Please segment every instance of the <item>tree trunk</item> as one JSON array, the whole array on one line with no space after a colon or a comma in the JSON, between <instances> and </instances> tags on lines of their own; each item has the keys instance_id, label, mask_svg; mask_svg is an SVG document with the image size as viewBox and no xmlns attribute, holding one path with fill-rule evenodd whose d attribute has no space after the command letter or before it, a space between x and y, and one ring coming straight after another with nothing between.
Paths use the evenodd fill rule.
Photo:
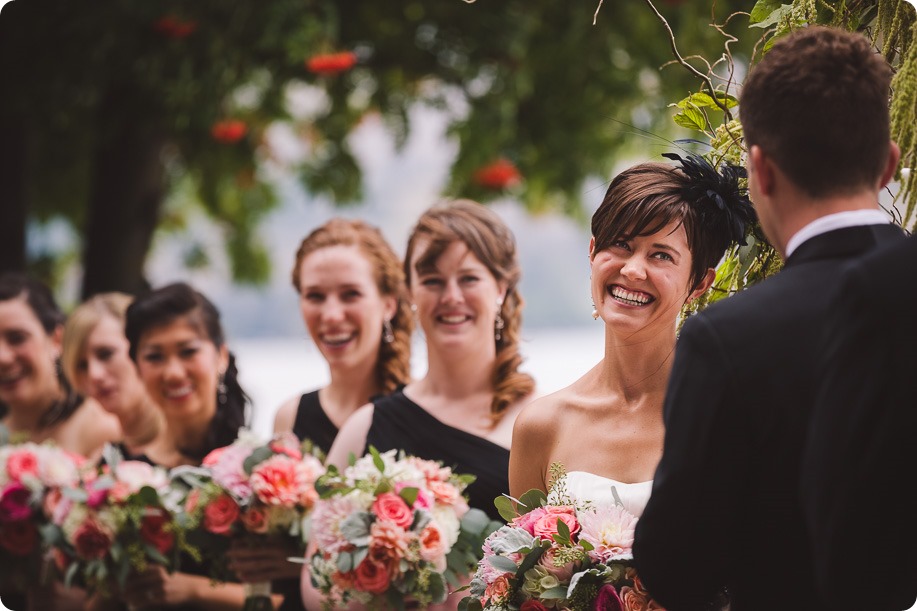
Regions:
<instances>
[{"instance_id":1,"label":"tree trunk","mask_svg":"<svg viewBox=\"0 0 917 611\"><path fill-rule=\"evenodd\" d=\"M17 121L9 115L0 120L0 273L7 271L24 271L26 266L26 247L25 238L27 213L25 181L26 177L25 160L27 156L27 143L26 130L21 120Z\"/></svg>"},{"instance_id":2,"label":"tree trunk","mask_svg":"<svg viewBox=\"0 0 917 611\"><path fill-rule=\"evenodd\" d=\"M141 118L118 121L100 128L109 135L102 138L96 152L83 252L84 275L82 293L84 298L100 292L119 291L136 294L148 286L144 276L144 265L158 220L165 189L162 155L165 137ZM101 106L100 127L111 117L117 117L125 106L125 100L113 92Z\"/></svg>"}]
</instances>

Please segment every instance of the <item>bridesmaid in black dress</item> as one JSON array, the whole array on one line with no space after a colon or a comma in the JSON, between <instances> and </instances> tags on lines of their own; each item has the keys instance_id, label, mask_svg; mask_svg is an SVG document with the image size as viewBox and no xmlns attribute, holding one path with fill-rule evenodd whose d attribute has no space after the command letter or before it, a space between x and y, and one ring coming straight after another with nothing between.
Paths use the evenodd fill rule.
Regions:
<instances>
[{"instance_id":1,"label":"bridesmaid in black dress","mask_svg":"<svg viewBox=\"0 0 917 611\"><path fill-rule=\"evenodd\" d=\"M411 334L414 322L408 304L401 261L376 228L358 220L332 219L308 235L299 246L292 274L293 285L300 296L300 309L309 334L328 364L331 382L326 386L293 398L282 405L275 416L275 434L292 430L301 440L309 440L327 456L339 429L354 412L372 398L390 393L408 382ZM238 545L232 551L233 568L244 582L275 581L275 590L284 594L283 611L302 609L299 580L301 567L286 560L300 551L277 548L244 548Z\"/></svg>"},{"instance_id":2,"label":"bridesmaid in black dress","mask_svg":"<svg viewBox=\"0 0 917 611\"><path fill-rule=\"evenodd\" d=\"M518 351L522 302L517 286L520 276L513 235L496 214L477 203L461 200L437 205L423 214L412 232L407 247L405 269L412 306L427 341L428 370L425 376L402 390L359 409L342 428L329 455L328 463L346 467L350 452L361 456L370 444L382 451L396 448L424 459L437 460L461 473L471 473L478 478L467 490L471 505L497 517L493 498L508 491L508 463L514 419L535 388L532 377L517 370L523 359ZM304 596L311 609L315 591L304 587ZM448 600L444 608L454 608L458 599Z\"/></svg>"},{"instance_id":3,"label":"bridesmaid in black dress","mask_svg":"<svg viewBox=\"0 0 917 611\"><path fill-rule=\"evenodd\" d=\"M248 399L239 384L233 355L228 351L216 308L208 299L187 284L177 282L137 298L127 310L125 334L130 343L130 355L149 395L162 412L164 426L155 439L144 447L142 455L134 458L167 468L183 465L199 465L204 456L213 449L233 443L245 422ZM240 609L244 603L245 593L240 583L212 584L205 566L191 566L185 562L180 572L170 574L158 566L130 578L121 598L132 607L182 609Z\"/></svg>"}]
</instances>

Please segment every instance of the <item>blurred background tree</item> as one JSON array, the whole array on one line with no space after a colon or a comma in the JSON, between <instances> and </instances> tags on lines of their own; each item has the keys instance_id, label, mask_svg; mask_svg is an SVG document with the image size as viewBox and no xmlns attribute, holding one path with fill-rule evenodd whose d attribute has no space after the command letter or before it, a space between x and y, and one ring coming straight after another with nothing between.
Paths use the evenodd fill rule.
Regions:
<instances>
[{"instance_id":1,"label":"blurred background tree","mask_svg":"<svg viewBox=\"0 0 917 611\"><path fill-rule=\"evenodd\" d=\"M410 131L408 110L417 103L434 105L447 113L459 147L447 193L485 200L510 193L532 210L560 210L575 217L585 217L579 196L588 177L607 179L617 158L646 143L647 134L670 135L674 126L665 104L699 89L692 75L676 67L661 67L672 59L669 39L658 18L640 1L603 6L593 26L594 3L560 3L548 0L507 0L470 5L459 1L388 0L384 2L164 0L153 4L128 0L13 0L0 12L0 71L4 84L0 104L0 269L29 269L54 282L67 259L27 248L29 226L60 217L78 230L83 296L106 290L139 291L144 285L144 264L155 231L181 228L194 210L203 209L220 224L235 281L256 283L266 278L270 262L257 236L258 224L277 202L262 162L275 156L266 130L277 120L291 123L307 154L295 169L308 190L343 204L361 201L361 170L348 144L348 136L368 113L379 113L401 143ZM721 53L723 36L708 25L744 3L719 1L712 10L704 3L663 0L660 6L684 50L707 56ZM290 111L290 91L304 91L323 102L308 115ZM189 266L206 264L206 253L190 245L185 258ZM750 56L753 42L746 37L730 49L739 58ZM748 22L729 25L744 32Z\"/></svg>"}]
</instances>

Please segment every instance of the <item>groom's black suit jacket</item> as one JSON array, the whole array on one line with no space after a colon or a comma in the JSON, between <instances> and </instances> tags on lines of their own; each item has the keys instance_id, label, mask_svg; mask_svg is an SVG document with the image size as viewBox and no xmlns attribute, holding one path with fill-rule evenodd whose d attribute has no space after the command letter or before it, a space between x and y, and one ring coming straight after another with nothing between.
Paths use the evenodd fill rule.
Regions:
<instances>
[{"instance_id":1,"label":"groom's black suit jacket","mask_svg":"<svg viewBox=\"0 0 917 611\"><path fill-rule=\"evenodd\" d=\"M820 359L819 349L823 319L833 306L830 300L842 265L883 242L902 238L901 230L891 224L843 228L813 237L799 246L778 275L709 308L685 322L679 341L663 408L666 430L663 456L655 474L652 495L637 528L634 549L636 567L651 595L670 611L701 609L725 586L732 598L731 611L822 608L816 601L814 577L798 492L800 462L816 388L814 372Z\"/></svg>"},{"instance_id":2,"label":"groom's black suit jacket","mask_svg":"<svg viewBox=\"0 0 917 611\"><path fill-rule=\"evenodd\" d=\"M814 408L803 465L800 491L807 517L821 597L832 609L881 611L911 608L917 595L917 497L912 490L917 483L917 257L917 237L877 250L849 265L836 294L838 304L826 323L824 373ZM860 565L867 574L857 575Z\"/></svg>"}]
</instances>

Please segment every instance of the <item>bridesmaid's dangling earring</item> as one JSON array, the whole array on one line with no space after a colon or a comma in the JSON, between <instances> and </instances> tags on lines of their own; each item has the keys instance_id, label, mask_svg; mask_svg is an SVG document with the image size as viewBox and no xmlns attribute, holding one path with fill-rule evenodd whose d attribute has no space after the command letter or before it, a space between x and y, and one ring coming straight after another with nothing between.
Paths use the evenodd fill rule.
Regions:
<instances>
[{"instance_id":1,"label":"bridesmaid's dangling earring","mask_svg":"<svg viewBox=\"0 0 917 611\"><path fill-rule=\"evenodd\" d=\"M382 341L389 344L393 342L395 338L394 337L393 330L390 319L383 319L383 330Z\"/></svg>"},{"instance_id":2,"label":"bridesmaid's dangling earring","mask_svg":"<svg viewBox=\"0 0 917 611\"><path fill-rule=\"evenodd\" d=\"M501 310L503 303L503 299L498 299L496 303L497 303L497 310L495 318L494 327L494 333L495 341L498 342L502 339L502 331L504 328L505 324L501 314Z\"/></svg>"},{"instance_id":3,"label":"bridesmaid's dangling earring","mask_svg":"<svg viewBox=\"0 0 917 611\"><path fill-rule=\"evenodd\" d=\"M227 388L224 379L225 372L221 372L219 375L218 388L217 390L218 402L219 405L225 405L227 401Z\"/></svg>"}]
</instances>

